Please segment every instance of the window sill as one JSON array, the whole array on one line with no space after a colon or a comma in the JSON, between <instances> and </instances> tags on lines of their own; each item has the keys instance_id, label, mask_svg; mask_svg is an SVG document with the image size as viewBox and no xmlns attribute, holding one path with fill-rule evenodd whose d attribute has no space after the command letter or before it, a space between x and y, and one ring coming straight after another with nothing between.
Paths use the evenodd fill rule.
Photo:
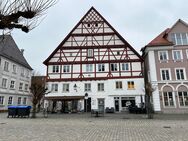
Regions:
<instances>
[{"instance_id":1,"label":"window sill","mask_svg":"<svg viewBox=\"0 0 188 141\"><path fill-rule=\"evenodd\" d=\"M183 62L183 60L181 59L177 59L179 60L173 60L173 62Z\"/></svg>"},{"instance_id":2,"label":"window sill","mask_svg":"<svg viewBox=\"0 0 188 141\"><path fill-rule=\"evenodd\" d=\"M135 90L135 88L129 88L126 90Z\"/></svg>"},{"instance_id":3,"label":"window sill","mask_svg":"<svg viewBox=\"0 0 188 141\"><path fill-rule=\"evenodd\" d=\"M86 90L83 92L93 92L90 90L86 91Z\"/></svg>"},{"instance_id":4,"label":"window sill","mask_svg":"<svg viewBox=\"0 0 188 141\"><path fill-rule=\"evenodd\" d=\"M159 60L160 63L168 63L168 60Z\"/></svg>"},{"instance_id":5,"label":"window sill","mask_svg":"<svg viewBox=\"0 0 188 141\"><path fill-rule=\"evenodd\" d=\"M10 88L10 90L15 90L15 88Z\"/></svg>"},{"instance_id":6,"label":"window sill","mask_svg":"<svg viewBox=\"0 0 188 141\"><path fill-rule=\"evenodd\" d=\"M176 79L176 81L183 81L187 79L185 79Z\"/></svg>"},{"instance_id":7,"label":"window sill","mask_svg":"<svg viewBox=\"0 0 188 141\"><path fill-rule=\"evenodd\" d=\"M184 109L188 108L188 106L179 106L180 109Z\"/></svg>"},{"instance_id":8,"label":"window sill","mask_svg":"<svg viewBox=\"0 0 188 141\"><path fill-rule=\"evenodd\" d=\"M168 109L177 108L175 106L165 106L163 107L167 109L170 108Z\"/></svg>"}]
</instances>

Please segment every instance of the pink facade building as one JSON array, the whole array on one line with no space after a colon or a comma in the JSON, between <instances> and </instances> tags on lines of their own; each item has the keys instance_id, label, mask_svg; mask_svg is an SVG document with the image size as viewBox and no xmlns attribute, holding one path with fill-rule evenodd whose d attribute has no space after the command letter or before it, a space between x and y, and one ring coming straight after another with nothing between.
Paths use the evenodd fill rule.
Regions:
<instances>
[{"instance_id":1,"label":"pink facade building","mask_svg":"<svg viewBox=\"0 0 188 141\"><path fill-rule=\"evenodd\" d=\"M152 96L152 100L155 112L172 113L188 113L188 24L183 21L179 19L171 28L168 28L159 35L148 44L142 49L149 81L153 88Z\"/></svg>"}]
</instances>

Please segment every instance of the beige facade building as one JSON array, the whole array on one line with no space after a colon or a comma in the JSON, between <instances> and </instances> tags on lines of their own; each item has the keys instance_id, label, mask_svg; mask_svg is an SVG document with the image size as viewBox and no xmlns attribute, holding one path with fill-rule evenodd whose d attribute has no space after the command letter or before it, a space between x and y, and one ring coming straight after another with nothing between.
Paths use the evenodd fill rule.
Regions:
<instances>
[{"instance_id":1,"label":"beige facade building","mask_svg":"<svg viewBox=\"0 0 188 141\"><path fill-rule=\"evenodd\" d=\"M30 99L29 89L31 81L31 73L32 69L28 63L27 62L23 55L23 50L20 50L13 39L10 35L2 35L4 36L0 36L0 111L2 111L7 110L8 106L15 105L30 105L31 102Z\"/></svg>"}]
</instances>

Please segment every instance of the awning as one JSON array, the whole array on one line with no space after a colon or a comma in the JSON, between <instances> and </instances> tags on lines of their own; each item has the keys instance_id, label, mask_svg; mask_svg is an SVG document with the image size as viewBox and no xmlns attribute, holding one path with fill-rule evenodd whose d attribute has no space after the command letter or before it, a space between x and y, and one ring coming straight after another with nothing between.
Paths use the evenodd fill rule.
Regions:
<instances>
[{"instance_id":1,"label":"awning","mask_svg":"<svg viewBox=\"0 0 188 141\"><path fill-rule=\"evenodd\" d=\"M53 97L44 97L45 100L55 100L60 101L63 100L61 101L66 100L77 100L84 99L84 96L55 96Z\"/></svg>"}]
</instances>

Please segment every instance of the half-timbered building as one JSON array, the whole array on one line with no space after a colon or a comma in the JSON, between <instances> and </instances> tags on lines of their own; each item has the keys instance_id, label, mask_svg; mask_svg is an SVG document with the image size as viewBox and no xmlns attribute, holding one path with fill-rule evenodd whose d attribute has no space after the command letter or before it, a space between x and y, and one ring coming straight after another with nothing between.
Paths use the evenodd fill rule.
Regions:
<instances>
[{"instance_id":1,"label":"half-timbered building","mask_svg":"<svg viewBox=\"0 0 188 141\"><path fill-rule=\"evenodd\" d=\"M47 67L47 85L50 92L46 96L46 100L52 101L51 103L52 107L65 112L72 112L81 111L85 109L89 111L92 109L105 109L111 108L118 112L126 110L129 104L138 105L144 101L144 81L142 73L142 65L143 59L137 52L103 17L96 9L92 7L52 53L44 62Z\"/></svg>"}]
</instances>

